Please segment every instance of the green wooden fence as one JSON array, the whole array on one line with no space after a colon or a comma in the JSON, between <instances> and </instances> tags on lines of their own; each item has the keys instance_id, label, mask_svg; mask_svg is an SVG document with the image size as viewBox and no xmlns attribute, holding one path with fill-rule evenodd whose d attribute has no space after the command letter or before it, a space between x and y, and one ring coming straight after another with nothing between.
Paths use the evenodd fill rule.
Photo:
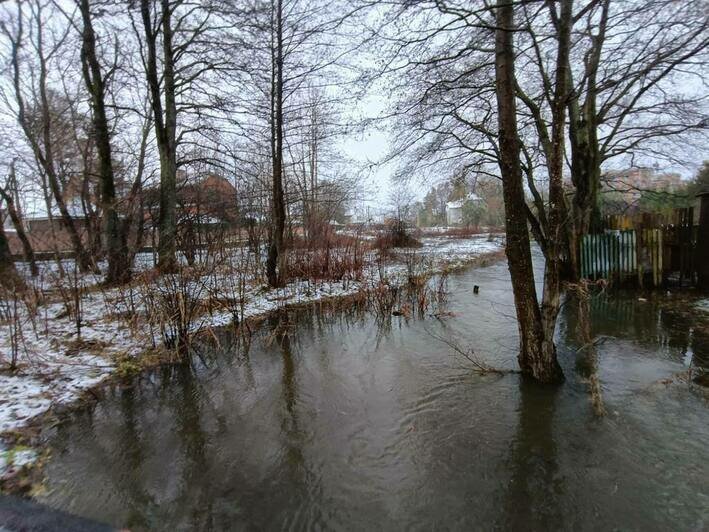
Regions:
<instances>
[{"instance_id":1,"label":"green wooden fence","mask_svg":"<svg viewBox=\"0 0 709 532\"><path fill-rule=\"evenodd\" d=\"M638 270L637 239L635 230L621 230L619 231L611 231L601 234L589 234L583 236L581 250L581 271L582 277L590 279L622 279L632 275L636 275Z\"/></svg>"},{"instance_id":2,"label":"green wooden fence","mask_svg":"<svg viewBox=\"0 0 709 532\"><path fill-rule=\"evenodd\" d=\"M646 281L657 287L668 281L681 286L687 283L691 285L696 282L697 265L698 227L694 224L695 210L690 207L674 210L671 216L643 213L630 216L626 215L606 216L603 221L604 232L596 234L587 234L582 237L580 252L581 273L583 278L597 280L622 281L636 278L640 286Z\"/></svg>"}]
</instances>

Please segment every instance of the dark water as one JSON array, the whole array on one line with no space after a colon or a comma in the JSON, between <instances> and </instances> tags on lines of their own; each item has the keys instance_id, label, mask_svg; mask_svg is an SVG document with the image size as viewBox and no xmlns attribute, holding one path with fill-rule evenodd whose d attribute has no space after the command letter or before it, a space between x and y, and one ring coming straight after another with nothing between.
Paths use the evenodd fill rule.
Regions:
<instances>
[{"instance_id":1,"label":"dark water","mask_svg":"<svg viewBox=\"0 0 709 532\"><path fill-rule=\"evenodd\" d=\"M270 529L307 530L458 529L701 530L709 528L709 410L704 393L686 385L657 383L709 354L709 333L699 326L688 302L668 295L642 302L635 297L596 298L590 304L591 334L601 340L595 353L608 416L600 420L593 417L586 380L588 350L578 328L578 310L572 302L564 306L559 329L559 350L568 381L559 388L542 388L517 376L472 375L468 363L428 333L455 338L494 366L515 367L516 329L504 263L451 277L448 309L455 315L441 319L394 317L383 323L352 305L343 311L303 310L262 325L247 354L227 332L194 368L169 368L135 379L131 386L111 388L97 405L77 413L50 434L52 457L47 467L47 493L40 499L57 508L133 529ZM479 296L472 295L473 283L482 286Z\"/></svg>"}]
</instances>

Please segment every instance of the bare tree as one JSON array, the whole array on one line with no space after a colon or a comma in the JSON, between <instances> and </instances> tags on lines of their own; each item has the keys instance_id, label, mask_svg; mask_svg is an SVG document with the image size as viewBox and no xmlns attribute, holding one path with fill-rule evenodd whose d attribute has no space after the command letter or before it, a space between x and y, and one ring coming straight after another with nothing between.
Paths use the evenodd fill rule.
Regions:
<instances>
[{"instance_id":1,"label":"bare tree","mask_svg":"<svg viewBox=\"0 0 709 532\"><path fill-rule=\"evenodd\" d=\"M163 272L173 271L177 267L176 256L176 231L177 145L177 111L175 65L177 51L173 44L173 3L169 0L160 0L161 11L154 13L149 0L141 0L140 9L146 52L145 72L150 94L155 132L160 158L160 199L159 222L158 267ZM158 68L158 35L162 31L162 74Z\"/></svg>"},{"instance_id":2,"label":"bare tree","mask_svg":"<svg viewBox=\"0 0 709 532\"><path fill-rule=\"evenodd\" d=\"M589 209L593 209L601 164L626 152L641 150L660 136L665 140L706 127L697 96L671 95L661 86L673 70L690 77L706 45L706 15L696 6L651 0L593 0L581 2L499 2L492 10L487 2L419 1L388 2L387 7L375 6L383 21L372 30L376 55L387 52L373 78L383 75L396 103L388 117L394 119L398 134L392 156L406 155L401 177L439 178L442 171L449 176L472 169L482 175L495 175L497 166L503 178L508 234L508 254L519 316L522 347L521 367L541 380L557 380L560 375L554 354L553 335L559 307L563 260L569 253L567 242L588 229ZM540 305L534 293L527 222L545 257L544 296ZM546 369L534 369L524 357L531 341L539 350L531 355ZM574 187L569 188L562 178L569 171ZM513 93L507 94L505 82L514 82ZM496 35L496 49L489 47L493 31ZM570 162L566 157L567 144L570 149ZM569 189L573 202L567 204Z\"/></svg>"},{"instance_id":3,"label":"bare tree","mask_svg":"<svg viewBox=\"0 0 709 532\"><path fill-rule=\"evenodd\" d=\"M268 213L269 244L266 264L268 283L274 286L282 284L287 278L286 266L287 240L284 235L291 215L303 201L304 222L320 177L334 166L322 160L322 117L318 115L326 104L313 102L326 90L334 94L345 59L355 45L342 39L340 29L358 8L337 2L290 0L265 0L246 4L228 2L228 18L239 30L230 32L229 38L233 68L229 82L237 88L229 99L233 119L230 125L238 130L241 138L237 140L243 172L257 179L263 178L256 169L261 168L263 160L269 160L270 169L266 177L270 189ZM338 97L329 96L319 101L334 102ZM264 64L270 65L270 69L262 69Z\"/></svg>"},{"instance_id":4,"label":"bare tree","mask_svg":"<svg viewBox=\"0 0 709 532\"><path fill-rule=\"evenodd\" d=\"M627 155L647 154L656 159L679 160L677 141L687 142L709 128L701 71L706 62L709 49L708 16L702 2L689 1L680 3L664 0L598 0L580 3L571 20L572 46L569 54L568 77L569 89L567 99L569 160L567 164L573 186L570 192L569 213L563 236L569 246L564 253L569 265L568 272L574 279L579 277L578 259L580 239L599 218L598 201L603 165ZM523 5L523 44L519 60L525 75L519 80L518 95L525 106L528 117L537 129L551 117L551 89L547 61L553 43L558 41L560 26L553 20L539 19L536 5ZM540 135L539 142L543 145L545 139Z\"/></svg>"},{"instance_id":5,"label":"bare tree","mask_svg":"<svg viewBox=\"0 0 709 532\"><path fill-rule=\"evenodd\" d=\"M83 243L74 219L70 213L65 200L55 158L52 109L48 79L49 73L49 62L58 51L67 34L65 30L48 48L45 42L45 5L39 1L28 2L29 20L32 25L32 30L26 38L24 30L25 14L21 2L17 3L16 27L10 28L4 22L0 28L10 43L10 60L12 72L12 84L16 107L16 118L29 144L40 171L46 179L53 198L57 206L72 243L78 266L82 271L97 270L95 263ZM38 72L33 72L26 78L36 80L36 86L32 87L36 100L30 115L25 98L25 91L23 87L23 73L20 51L28 42L37 62Z\"/></svg>"},{"instance_id":6,"label":"bare tree","mask_svg":"<svg viewBox=\"0 0 709 532\"><path fill-rule=\"evenodd\" d=\"M560 371L556 358L550 359L548 347L545 354L545 331L536 292L525 205L525 199L517 124L515 67L514 32L516 28L514 17L514 4L501 0L496 6L495 60L500 152L499 166L502 177L506 216L506 250L515 301L520 338L519 364L522 370L543 381L554 381L560 379Z\"/></svg>"},{"instance_id":7,"label":"bare tree","mask_svg":"<svg viewBox=\"0 0 709 532\"><path fill-rule=\"evenodd\" d=\"M272 168L272 205L270 242L266 267L267 278L271 286L280 286L285 280L285 265L284 236L286 216L283 183L283 146L284 124L283 118L284 84L283 0L272 0L271 5L272 35L271 56L271 146Z\"/></svg>"},{"instance_id":8,"label":"bare tree","mask_svg":"<svg viewBox=\"0 0 709 532\"><path fill-rule=\"evenodd\" d=\"M105 279L107 284L123 283L130 279L131 271L127 246L127 236L118 218L116 189L113 166L109 124L106 112L106 77L102 71L97 52L97 40L93 25L89 0L77 0L82 20L82 43L81 54L83 78L91 98L94 136L99 159L100 197L103 218L102 222L108 266Z\"/></svg>"}]
</instances>

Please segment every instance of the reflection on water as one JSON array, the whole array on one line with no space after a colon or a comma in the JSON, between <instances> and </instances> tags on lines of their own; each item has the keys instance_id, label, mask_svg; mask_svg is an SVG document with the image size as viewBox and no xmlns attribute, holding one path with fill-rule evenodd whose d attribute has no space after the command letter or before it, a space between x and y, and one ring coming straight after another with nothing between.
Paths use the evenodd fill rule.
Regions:
<instances>
[{"instance_id":1,"label":"reflection on water","mask_svg":"<svg viewBox=\"0 0 709 532\"><path fill-rule=\"evenodd\" d=\"M41 498L52 506L134 529L432 529L705 529L709 523L706 473L709 419L704 395L681 384L658 383L692 364L703 365L709 350L706 329L687 303L669 295L642 301L630 296L592 298L586 311L591 322L579 322L579 306L572 299L564 305L559 326L560 358L569 379L561 388L543 388L517 376L476 375L449 348L428 334L447 335L468 346L492 365L514 366L516 332L505 264L458 274L449 280L451 316L444 319L392 317L383 324L355 303L340 311L314 308L280 314L265 322L247 347L226 331L219 336L219 346L203 346L192 367L168 367L137 378L129 385L110 388L101 402L77 413L49 434L53 455L47 467L47 493ZM592 414L587 380L596 371L608 415L600 420ZM592 360L584 345L595 339ZM472 285L481 285L480 295L473 295Z\"/></svg>"}]
</instances>

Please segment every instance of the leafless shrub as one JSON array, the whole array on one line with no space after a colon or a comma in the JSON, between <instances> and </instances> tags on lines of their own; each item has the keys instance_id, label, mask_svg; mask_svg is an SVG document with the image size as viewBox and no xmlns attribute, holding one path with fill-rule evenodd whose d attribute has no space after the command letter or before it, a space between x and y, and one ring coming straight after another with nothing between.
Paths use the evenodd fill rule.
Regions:
<instances>
[{"instance_id":1,"label":"leafless shrub","mask_svg":"<svg viewBox=\"0 0 709 532\"><path fill-rule=\"evenodd\" d=\"M36 331L35 317L37 312L39 298L38 293L29 285L25 285L21 291L4 286L0 286L0 330L6 330L9 341L10 355L6 365L10 371L16 371L21 350L25 349L25 329L30 328Z\"/></svg>"},{"instance_id":2,"label":"leafless shrub","mask_svg":"<svg viewBox=\"0 0 709 532\"><path fill-rule=\"evenodd\" d=\"M373 285L369 290L370 301L377 316L381 317L391 315L395 307L399 301L400 289L396 285L384 280L380 280Z\"/></svg>"},{"instance_id":3,"label":"leafless shrub","mask_svg":"<svg viewBox=\"0 0 709 532\"><path fill-rule=\"evenodd\" d=\"M425 313L429 306L436 298L435 288L431 285L430 281L434 276L434 269L431 260L413 250L407 250L404 255L404 260L407 274L406 293L411 303L418 311L421 316Z\"/></svg>"},{"instance_id":4,"label":"leafless shrub","mask_svg":"<svg viewBox=\"0 0 709 532\"><path fill-rule=\"evenodd\" d=\"M204 269L199 267L182 267L176 273L155 277L151 275L144 275L142 281L138 286L141 301L146 313L146 319L153 338L159 337L164 345L173 350L185 358L192 338L203 328L199 318L203 315L204 307L203 299L208 290L202 278L205 273Z\"/></svg>"},{"instance_id":5,"label":"leafless shrub","mask_svg":"<svg viewBox=\"0 0 709 532\"><path fill-rule=\"evenodd\" d=\"M388 251L394 248L418 248L422 246L421 242L415 238L405 221L401 220L395 220L388 223L384 231L380 233L375 240L374 247L382 251Z\"/></svg>"},{"instance_id":6,"label":"leafless shrub","mask_svg":"<svg viewBox=\"0 0 709 532\"><path fill-rule=\"evenodd\" d=\"M448 278L449 274L447 270L442 270L436 277L435 294L436 292L436 301L441 308L447 302L448 286Z\"/></svg>"},{"instance_id":7,"label":"leafless shrub","mask_svg":"<svg viewBox=\"0 0 709 532\"><path fill-rule=\"evenodd\" d=\"M241 324L245 324L244 316L247 299L247 289L249 285L249 281L257 278L258 259L254 254L245 249L232 250L231 255L225 255L225 261L218 267L219 272L209 277L210 281L208 287L209 309L226 311L231 315L233 324L237 327Z\"/></svg>"},{"instance_id":8,"label":"leafless shrub","mask_svg":"<svg viewBox=\"0 0 709 532\"><path fill-rule=\"evenodd\" d=\"M19 355L19 351L23 340L22 333L22 315L18 299L17 292L3 289L0 293L0 320L5 323L2 328L7 330L7 336L10 342L10 356L7 362L8 369L11 371L16 371Z\"/></svg>"},{"instance_id":9,"label":"leafless shrub","mask_svg":"<svg viewBox=\"0 0 709 532\"><path fill-rule=\"evenodd\" d=\"M307 239L301 238L293 238L290 242L287 263L288 274L291 279L296 279L321 281L334 281L361 280L363 272L365 254L369 246L361 239L359 234L351 235L337 234L329 224L322 223L316 226L316 230L311 227L312 234Z\"/></svg>"},{"instance_id":10,"label":"leafless shrub","mask_svg":"<svg viewBox=\"0 0 709 532\"><path fill-rule=\"evenodd\" d=\"M139 290L140 280L138 276L138 281L126 284L118 285L111 295L114 297L104 297L106 312L112 314L123 321L135 335L138 330L140 317L141 315L141 299Z\"/></svg>"},{"instance_id":11,"label":"leafless shrub","mask_svg":"<svg viewBox=\"0 0 709 532\"><path fill-rule=\"evenodd\" d=\"M76 265L71 272L62 276L61 274L51 274L50 279L51 290L58 294L64 308L64 312L56 317L67 317L73 320L77 339L81 339L81 333L83 318L83 300L85 292L85 281L80 274Z\"/></svg>"}]
</instances>

